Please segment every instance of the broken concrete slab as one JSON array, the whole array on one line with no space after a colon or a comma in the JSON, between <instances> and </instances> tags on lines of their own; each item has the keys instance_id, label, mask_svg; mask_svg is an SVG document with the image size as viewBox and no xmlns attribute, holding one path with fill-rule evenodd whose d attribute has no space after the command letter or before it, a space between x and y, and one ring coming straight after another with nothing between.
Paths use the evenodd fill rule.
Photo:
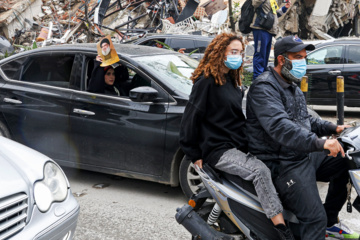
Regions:
<instances>
[{"instance_id":1,"label":"broken concrete slab","mask_svg":"<svg viewBox=\"0 0 360 240\"><path fill-rule=\"evenodd\" d=\"M20 0L12 0L13 4L9 10L0 13L0 35L2 35L9 39L15 34L16 29L23 29L25 24L24 19L27 18L32 18L37 15L41 12L41 8L42 2L41 0L28 0L24 1Z\"/></svg>"}]
</instances>

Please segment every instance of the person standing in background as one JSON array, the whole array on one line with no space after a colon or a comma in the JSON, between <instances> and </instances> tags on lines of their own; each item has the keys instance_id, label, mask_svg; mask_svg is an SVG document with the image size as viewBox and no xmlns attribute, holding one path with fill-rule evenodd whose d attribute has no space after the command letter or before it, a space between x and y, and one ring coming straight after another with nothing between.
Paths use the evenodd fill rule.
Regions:
<instances>
[{"instance_id":1,"label":"person standing in background","mask_svg":"<svg viewBox=\"0 0 360 240\"><path fill-rule=\"evenodd\" d=\"M253 30L254 42L254 47L255 49L253 57L253 79L255 80L257 76L264 72L267 67L270 53L271 49L272 37L278 33L278 18L282 16L289 9L291 5L291 1L287 0L285 6L279 8L277 4L277 0L251 0L255 10L254 20L250 26Z\"/></svg>"}]
</instances>

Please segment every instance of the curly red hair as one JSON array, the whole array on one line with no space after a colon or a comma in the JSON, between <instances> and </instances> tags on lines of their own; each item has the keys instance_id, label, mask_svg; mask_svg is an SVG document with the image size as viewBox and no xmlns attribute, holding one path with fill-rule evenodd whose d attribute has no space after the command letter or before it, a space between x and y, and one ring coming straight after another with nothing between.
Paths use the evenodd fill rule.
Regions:
<instances>
[{"instance_id":1,"label":"curly red hair","mask_svg":"<svg viewBox=\"0 0 360 240\"><path fill-rule=\"evenodd\" d=\"M208 46L205 51L204 56L190 78L194 83L202 74L207 79L211 74L215 79L215 84L222 85L226 83L226 80L221 70L224 66L224 61L226 60L225 53L227 47L232 41L237 40L241 42L243 49L245 48L242 37L234 34L223 33L216 36ZM243 65L238 69L229 71L230 76L235 80L235 85L241 86L241 78L243 70Z\"/></svg>"}]
</instances>

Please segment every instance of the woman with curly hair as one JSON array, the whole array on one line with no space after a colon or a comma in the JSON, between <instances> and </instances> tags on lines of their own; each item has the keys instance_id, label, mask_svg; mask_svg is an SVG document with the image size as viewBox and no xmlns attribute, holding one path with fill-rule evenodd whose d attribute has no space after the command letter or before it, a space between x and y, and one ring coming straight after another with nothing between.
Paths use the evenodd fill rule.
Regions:
<instances>
[{"instance_id":1,"label":"woman with curly hair","mask_svg":"<svg viewBox=\"0 0 360 240\"><path fill-rule=\"evenodd\" d=\"M211 166L224 172L238 176L253 183L261 204L268 218L272 220L281 239L294 239L290 230L285 224L282 213L283 209L271 179L271 173L264 163L247 152L247 145L245 119L242 109L242 101L244 93L241 87L242 63L244 44L241 37L231 34L224 33L215 37L206 50L203 58L191 78L194 84L182 119L180 133L180 144L188 159L201 168L203 161Z\"/></svg>"}]
</instances>

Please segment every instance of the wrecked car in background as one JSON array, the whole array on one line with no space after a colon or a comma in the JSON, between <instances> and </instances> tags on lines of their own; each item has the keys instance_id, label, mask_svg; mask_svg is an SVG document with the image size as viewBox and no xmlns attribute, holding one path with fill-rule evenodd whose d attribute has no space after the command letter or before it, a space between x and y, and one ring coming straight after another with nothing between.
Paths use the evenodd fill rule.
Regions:
<instances>
[{"instance_id":1,"label":"wrecked car in background","mask_svg":"<svg viewBox=\"0 0 360 240\"><path fill-rule=\"evenodd\" d=\"M4 137L3 136L9 137L8 132L4 132L2 128L0 140L0 203L0 239L60 239L69 240L73 239L79 213L79 205L73 196L71 192L69 183L62 169L53 161L46 156L36 151Z\"/></svg>"}]
</instances>

